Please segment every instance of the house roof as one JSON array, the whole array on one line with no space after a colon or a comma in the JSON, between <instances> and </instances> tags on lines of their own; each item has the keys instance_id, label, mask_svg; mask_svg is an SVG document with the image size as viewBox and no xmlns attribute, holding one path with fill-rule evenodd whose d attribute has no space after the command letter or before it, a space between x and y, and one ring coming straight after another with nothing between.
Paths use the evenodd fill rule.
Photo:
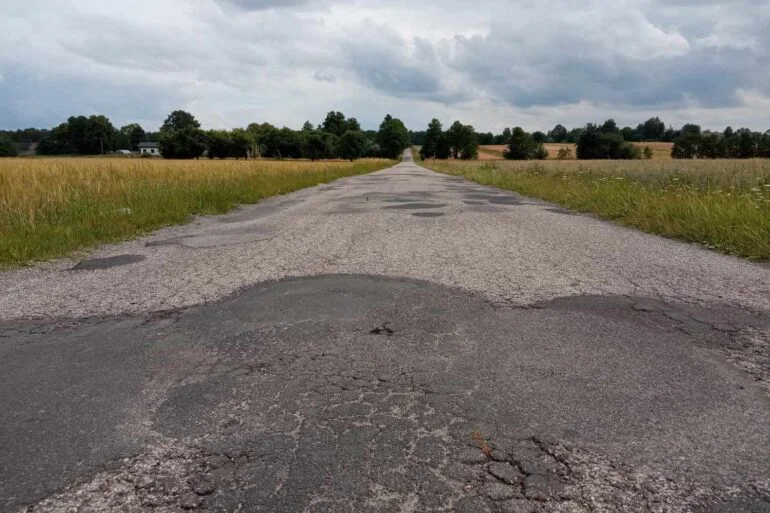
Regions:
<instances>
[{"instance_id":1,"label":"house roof","mask_svg":"<svg viewBox=\"0 0 770 513\"><path fill-rule=\"evenodd\" d=\"M140 142L138 145L139 148L158 148L158 143L154 142Z\"/></svg>"}]
</instances>

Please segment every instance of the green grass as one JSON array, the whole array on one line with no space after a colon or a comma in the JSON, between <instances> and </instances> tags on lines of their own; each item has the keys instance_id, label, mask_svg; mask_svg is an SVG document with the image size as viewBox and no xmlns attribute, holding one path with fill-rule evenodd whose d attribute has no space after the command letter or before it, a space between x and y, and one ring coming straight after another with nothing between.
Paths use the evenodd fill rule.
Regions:
<instances>
[{"instance_id":1,"label":"green grass","mask_svg":"<svg viewBox=\"0 0 770 513\"><path fill-rule=\"evenodd\" d=\"M391 166L395 162L384 160L363 160L354 162L194 161L169 161L150 159L0 159L0 268L68 255L74 251L103 243L128 239L164 226L183 223L196 214L222 214L240 204L254 203L264 198L287 193L343 177L368 173Z\"/></svg>"},{"instance_id":2,"label":"green grass","mask_svg":"<svg viewBox=\"0 0 770 513\"><path fill-rule=\"evenodd\" d=\"M770 260L770 160L660 161L514 162L496 162L492 163L443 161L422 162L424 166L443 173L462 176L476 182L514 191L526 196L540 198L579 212L589 212L624 225L659 235L702 244L712 249L754 260Z\"/></svg>"}]
</instances>

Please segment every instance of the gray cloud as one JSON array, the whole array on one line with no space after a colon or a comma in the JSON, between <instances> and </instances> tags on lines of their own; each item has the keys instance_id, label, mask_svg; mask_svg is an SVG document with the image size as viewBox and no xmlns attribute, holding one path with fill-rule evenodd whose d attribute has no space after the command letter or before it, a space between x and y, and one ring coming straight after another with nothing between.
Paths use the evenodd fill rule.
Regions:
<instances>
[{"instance_id":1,"label":"gray cloud","mask_svg":"<svg viewBox=\"0 0 770 513\"><path fill-rule=\"evenodd\" d=\"M494 0L423 2L418 13L408 0L392 0L386 7L374 0L207 0L191 3L181 0L138 0L132 11L93 0L66 7L53 0L29 0L23 5L9 5L0 22L0 47L15 49L0 55L0 128L53 125L72 114L103 112L119 124L136 120L158 125L170 109L182 107L195 111L208 126L239 126L258 119L292 125L334 109L358 109L350 114L374 123L389 111L420 127L434 115L449 118L466 117L480 128L519 123L506 117L546 126L559 116L591 119L610 113L637 119L654 112L673 122L700 115L705 126L738 115L750 117L744 123L770 124L761 114L770 90L770 0L667 1L657 0L554 0L547 4L526 0L507 2L505 10Z\"/></svg>"}]
</instances>

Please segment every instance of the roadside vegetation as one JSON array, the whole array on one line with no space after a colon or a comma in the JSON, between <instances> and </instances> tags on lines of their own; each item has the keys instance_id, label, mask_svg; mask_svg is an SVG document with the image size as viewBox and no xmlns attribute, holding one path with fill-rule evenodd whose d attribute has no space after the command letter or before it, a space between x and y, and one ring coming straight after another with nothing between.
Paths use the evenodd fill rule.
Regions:
<instances>
[{"instance_id":1,"label":"roadside vegetation","mask_svg":"<svg viewBox=\"0 0 770 513\"><path fill-rule=\"evenodd\" d=\"M370 159L352 162L268 161L176 161L149 159L48 158L44 159L0 159L0 268L67 255L73 251L101 243L127 239L167 225L183 223L193 214L221 214L240 204L254 203L266 197L283 194L343 177L368 173L394 165L392 160Z\"/></svg>"},{"instance_id":2,"label":"roadside vegetation","mask_svg":"<svg viewBox=\"0 0 770 513\"><path fill-rule=\"evenodd\" d=\"M426 160L421 164L438 172L461 176L479 183L511 190L526 196L540 198L579 212L589 212L624 225L659 235L702 244L713 249L754 260L770 260L770 160L753 160L620 161L473 162Z\"/></svg>"}]
</instances>

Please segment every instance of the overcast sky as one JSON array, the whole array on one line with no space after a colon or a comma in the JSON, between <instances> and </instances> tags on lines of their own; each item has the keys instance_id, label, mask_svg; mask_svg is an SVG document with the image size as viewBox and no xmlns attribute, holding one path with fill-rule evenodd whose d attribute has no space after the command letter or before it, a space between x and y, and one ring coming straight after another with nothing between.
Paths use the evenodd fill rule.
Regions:
<instances>
[{"instance_id":1,"label":"overcast sky","mask_svg":"<svg viewBox=\"0 0 770 513\"><path fill-rule=\"evenodd\" d=\"M206 128L231 128L258 121L299 128L306 118L318 124L332 108L357 117L367 129L376 127L387 112L404 120L411 129L423 129L434 116L446 123L459 119L483 131L500 132L506 125L545 130L560 122L570 127L614 117L620 125L636 124L655 114L676 127L689 121L720 129L728 125L770 130L770 0L558 0L546 1L390 0L135 0L0 0L0 128L50 127L75 114L105 113L118 126L134 121L155 130L169 112L180 107L195 114Z\"/></svg>"}]
</instances>

